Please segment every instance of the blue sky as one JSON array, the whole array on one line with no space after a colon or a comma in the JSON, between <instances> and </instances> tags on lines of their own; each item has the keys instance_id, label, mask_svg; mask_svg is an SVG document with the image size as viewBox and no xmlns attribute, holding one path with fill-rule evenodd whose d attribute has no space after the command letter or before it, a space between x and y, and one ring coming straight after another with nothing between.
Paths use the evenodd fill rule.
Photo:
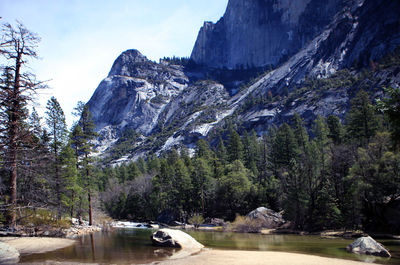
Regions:
<instances>
[{"instance_id":1,"label":"blue sky","mask_svg":"<svg viewBox=\"0 0 400 265\"><path fill-rule=\"evenodd\" d=\"M41 92L38 101L37 110L43 114L47 101L52 95L57 98L64 110L69 127L72 123L71 112L78 101L88 101L101 80L106 77L114 61L121 52L133 48L137 49L151 60L157 60L165 56L189 56L193 47L198 32L204 21L211 21L216 22L223 14L226 8L228 0L106 0L0 0L0 23L20 21L30 30L37 33L42 39L38 50L41 60L31 63L32 70L40 80L49 80L50 89Z\"/></svg>"}]
</instances>

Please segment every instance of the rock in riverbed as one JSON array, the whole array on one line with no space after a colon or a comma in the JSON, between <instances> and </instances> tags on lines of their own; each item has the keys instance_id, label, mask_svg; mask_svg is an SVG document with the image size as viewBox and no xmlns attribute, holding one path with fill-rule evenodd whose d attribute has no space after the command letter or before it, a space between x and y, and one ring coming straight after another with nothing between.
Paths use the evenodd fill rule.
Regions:
<instances>
[{"instance_id":1,"label":"rock in riverbed","mask_svg":"<svg viewBox=\"0 0 400 265\"><path fill-rule=\"evenodd\" d=\"M356 240L348 246L346 247L347 251L359 254L373 255L377 256L386 257L391 257L389 251L384 248L383 245L377 242L372 238L369 236L365 237L361 237Z\"/></svg>"},{"instance_id":2,"label":"rock in riverbed","mask_svg":"<svg viewBox=\"0 0 400 265\"><path fill-rule=\"evenodd\" d=\"M1 242L0 243L0 264L11 264L18 263L20 254L19 253L15 248L5 243Z\"/></svg>"},{"instance_id":3,"label":"rock in riverbed","mask_svg":"<svg viewBox=\"0 0 400 265\"><path fill-rule=\"evenodd\" d=\"M260 222L260 224L263 228L267 228L272 229L277 228L285 224L285 220L283 218L281 214L274 211L265 207L260 207L247 214L247 217L251 220L256 220Z\"/></svg>"},{"instance_id":4,"label":"rock in riverbed","mask_svg":"<svg viewBox=\"0 0 400 265\"><path fill-rule=\"evenodd\" d=\"M183 231L171 229L161 229L152 234L151 239L153 244L157 246L169 247L189 249L200 249L204 247L203 245L198 242L192 237Z\"/></svg>"}]
</instances>

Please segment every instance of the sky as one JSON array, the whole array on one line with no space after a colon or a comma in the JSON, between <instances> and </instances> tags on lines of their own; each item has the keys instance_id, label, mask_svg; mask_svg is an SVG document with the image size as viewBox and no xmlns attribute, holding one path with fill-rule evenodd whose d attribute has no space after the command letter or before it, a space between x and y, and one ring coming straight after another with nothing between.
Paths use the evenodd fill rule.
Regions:
<instances>
[{"instance_id":1,"label":"sky","mask_svg":"<svg viewBox=\"0 0 400 265\"><path fill-rule=\"evenodd\" d=\"M67 119L68 126L72 125L74 118L71 114L78 101L87 102L99 84L107 75L115 59L124 51L128 49L137 49L148 58L158 62L159 58L177 56L181 57L190 55L199 30L205 21L211 21L216 22L224 13L229 0L76 0L0 0L0 23L10 23L15 25L16 20L24 24L27 29L38 34L41 38L38 49L40 60L30 62L31 72L35 73L40 81L48 80L49 89L40 91L37 101L36 108L40 114L44 114L47 100L52 96L56 97L64 111Z\"/></svg>"}]
</instances>

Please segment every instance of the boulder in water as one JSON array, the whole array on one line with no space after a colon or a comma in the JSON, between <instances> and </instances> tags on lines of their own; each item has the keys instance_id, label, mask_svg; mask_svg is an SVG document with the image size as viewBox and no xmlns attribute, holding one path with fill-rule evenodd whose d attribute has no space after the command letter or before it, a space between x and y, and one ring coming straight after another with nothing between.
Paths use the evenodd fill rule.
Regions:
<instances>
[{"instance_id":1,"label":"boulder in water","mask_svg":"<svg viewBox=\"0 0 400 265\"><path fill-rule=\"evenodd\" d=\"M11 264L18 263L20 254L17 249L16 249L8 244L1 242L0 243L0 264Z\"/></svg>"},{"instance_id":2,"label":"boulder in water","mask_svg":"<svg viewBox=\"0 0 400 265\"><path fill-rule=\"evenodd\" d=\"M389 251L384 248L383 245L377 242L372 238L369 236L365 237L361 237L357 239L346 248L347 250L348 251L353 253L371 255L385 257L391 257Z\"/></svg>"},{"instance_id":3,"label":"boulder in water","mask_svg":"<svg viewBox=\"0 0 400 265\"><path fill-rule=\"evenodd\" d=\"M203 245L198 242L192 237L183 231L171 229L164 228L166 229L161 229L157 231L152 234L151 238L153 245L167 247L181 248L190 249L200 249L204 247Z\"/></svg>"}]
</instances>

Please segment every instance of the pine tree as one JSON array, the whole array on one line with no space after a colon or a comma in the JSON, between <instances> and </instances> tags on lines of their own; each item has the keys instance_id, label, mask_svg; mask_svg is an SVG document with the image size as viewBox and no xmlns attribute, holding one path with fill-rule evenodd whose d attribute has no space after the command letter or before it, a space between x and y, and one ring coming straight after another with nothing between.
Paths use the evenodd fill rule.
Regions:
<instances>
[{"instance_id":1,"label":"pine tree","mask_svg":"<svg viewBox=\"0 0 400 265\"><path fill-rule=\"evenodd\" d=\"M39 142L43 134L43 129L41 123L41 118L34 107L32 108L32 112L29 118L29 122L31 129L32 134L36 137Z\"/></svg>"},{"instance_id":2,"label":"pine tree","mask_svg":"<svg viewBox=\"0 0 400 265\"><path fill-rule=\"evenodd\" d=\"M279 167L288 167L293 159L297 156L298 142L295 137L293 131L288 124L284 123L278 130L272 147L271 154L271 158L276 172Z\"/></svg>"},{"instance_id":3,"label":"pine tree","mask_svg":"<svg viewBox=\"0 0 400 265\"><path fill-rule=\"evenodd\" d=\"M384 230L387 225L387 221L381 216L383 212L388 211L397 199L400 192L400 154L391 151L391 141L389 132L380 132L371 140L367 147L358 149L358 161L352 167L350 172L351 177L355 179L360 179L363 185L361 194L363 194L364 212L367 222L365 226L370 229L380 229Z\"/></svg>"},{"instance_id":4,"label":"pine tree","mask_svg":"<svg viewBox=\"0 0 400 265\"><path fill-rule=\"evenodd\" d=\"M199 139L196 144L197 148L196 149L196 157L202 158L208 161L210 161L210 160L212 156L212 151L210 150L208 142L202 139Z\"/></svg>"},{"instance_id":5,"label":"pine tree","mask_svg":"<svg viewBox=\"0 0 400 265\"><path fill-rule=\"evenodd\" d=\"M189 177L189 172L182 159L178 159L174 165L174 173L172 183L172 194L174 203L177 208L184 212L182 216L185 220L188 216L188 212L189 213L192 206L192 199L191 192L193 187L190 176Z\"/></svg>"},{"instance_id":6,"label":"pine tree","mask_svg":"<svg viewBox=\"0 0 400 265\"><path fill-rule=\"evenodd\" d=\"M347 135L349 139L353 139L357 140L360 146L365 146L369 141L376 133L379 127L379 121L377 113L372 105L367 92L361 90L351 101L351 107L346 117L347 127Z\"/></svg>"},{"instance_id":7,"label":"pine tree","mask_svg":"<svg viewBox=\"0 0 400 265\"><path fill-rule=\"evenodd\" d=\"M291 160L287 171L284 172L281 176L281 181L284 188L284 194L285 194L283 203L285 211L285 215L288 220L291 220L298 229L303 229L305 224L306 212L307 210L308 198L306 194L306 187L305 189L306 182L304 178L303 169L301 165L293 158Z\"/></svg>"},{"instance_id":8,"label":"pine tree","mask_svg":"<svg viewBox=\"0 0 400 265\"><path fill-rule=\"evenodd\" d=\"M70 216L72 218L76 209L78 205L78 200L82 193L82 187L79 186L79 172L76 166L78 162L75 155L74 151L70 144L65 145L60 154L60 160L61 170L60 174L63 178L62 182L64 186L62 190L61 199L62 204L69 210Z\"/></svg>"},{"instance_id":9,"label":"pine tree","mask_svg":"<svg viewBox=\"0 0 400 265\"><path fill-rule=\"evenodd\" d=\"M215 186L215 182L212 176L212 171L206 160L203 158L196 158L194 162L193 181L194 193L196 197L196 201L200 202L201 208L202 216L205 216L206 206L206 202L211 196L214 191Z\"/></svg>"},{"instance_id":10,"label":"pine tree","mask_svg":"<svg viewBox=\"0 0 400 265\"><path fill-rule=\"evenodd\" d=\"M228 146L227 150L228 152L229 162L231 162L231 163L236 160L238 160L243 161L244 155L244 149L243 144L239 135L236 131L232 129L230 132L230 134Z\"/></svg>"},{"instance_id":11,"label":"pine tree","mask_svg":"<svg viewBox=\"0 0 400 265\"><path fill-rule=\"evenodd\" d=\"M329 115L327 119L327 125L329 129L328 137L332 140L335 145L341 144L343 140L344 133L344 129L338 117L333 115Z\"/></svg>"},{"instance_id":12,"label":"pine tree","mask_svg":"<svg viewBox=\"0 0 400 265\"><path fill-rule=\"evenodd\" d=\"M216 154L217 158L220 163L220 164L225 165L227 163L228 157L226 148L223 140L221 136L220 136L218 140L218 144Z\"/></svg>"},{"instance_id":13,"label":"pine tree","mask_svg":"<svg viewBox=\"0 0 400 265\"><path fill-rule=\"evenodd\" d=\"M389 87L385 89L386 97L379 101L378 102L378 108L386 114L388 118L390 125L390 130L392 134L392 138L396 148L400 148L400 89L398 88Z\"/></svg>"},{"instance_id":14,"label":"pine tree","mask_svg":"<svg viewBox=\"0 0 400 265\"><path fill-rule=\"evenodd\" d=\"M63 185L62 180L60 174L60 153L63 147L66 143L67 129L64 113L60 105L55 97L51 97L51 98L47 103L46 119L47 125L49 129L51 142L50 146L52 150L53 154L53 160L55 181L54 190L56 194L56 203L58 210L58 218L62 217L61 216L61 197L62 193L61 188Z\"/></svg>"},{"instance_id":15,"label":"pine tree","mask_svg":"<svg viewBox=\"0 0 400 265\"><path fill-rule=\"evenodd\" d=\"M21 23L15 28L9 24L4 24L1 30L2 38L1 56L4 56L5 65L2 69L4 73L0 79L0 124L1 143L5 146L6 168L10 175L9 188L10 193L8 199L7 224L11 227L15 227L16 223L17 191L18 167L18 156L20 153L20 146L26 134L22 127L26 116L25 106L32 100L31 96L34 92L43 87L43 82L36 81L35 76L28 72L24 71L28 63L29 59L34 59L38 57L36 51L37 45L40 39L37 35L26 29Z\"/></svg>"},{"instance_id":16,"label":"pine tree","mask_svg":"<svg viewBox=\"0 0 400 265\"><path fill-rule=\"evenodd\" d=\"M218 179L219 195L218 203L221 207L225 208L224 210L228 218L233 219L236 213L242 213L248 210L246 207L246 202L245 197L249 194L252 187L252 184L250 180L252 176L250 171L244 167L243 163L239 160L235 160L235 161L227 165L226 169L225 174Z\"/></svg>"},{"instance_id":17,"label":"pine tree","mask_svg":"<svg viewBox=\"0 0 400 265\"><path fill-rule=\"evenodd\" d=\"M89 225L93 225L93 218L92 199L93 185L95 181L93 177L92 170L92 166L93 160L90 155L94 152L94 147L91 141L98 135L94 130L95 126L93 122L92 115L87 105L82 104L80 101L75 109L78 115L80 114L80 119L79 124L75 126L72 135L72 145L74 148L78 157L78 161L80 162L82 173L83 183L84 188L87 192L88 203Z\"/></svg>"},{"instance_id":18,"label":"pine tree","mask_svg":"<svg viewBox=\"0 0 400 265\"><path fill-rule=\"evenodd\" d=\"M250 169L252 171L253 175L258 177L259 174L257 166L259 164L259 160L260 154L258 147L259 147L256 133L253 129L250 136L246 130L243 135L243 140L242 140L244 148L244 160L246 168ZM261 182L260 178L258 182Z\"/></svg>"},{"instance_id":19,"label":"pine tree","mask_svg":"<svg viewBox=\"0 0 400 265\"><path fill-rule=\"evenodd\" d=\"M292 129L297 142L298 147L304 152L306 147L306 145L309 139L308 138L308 134L306 129L304 126L304 122L302 118L296 113L295 113L293 117L293 124Z\"/></svg>"}]
</instances>

